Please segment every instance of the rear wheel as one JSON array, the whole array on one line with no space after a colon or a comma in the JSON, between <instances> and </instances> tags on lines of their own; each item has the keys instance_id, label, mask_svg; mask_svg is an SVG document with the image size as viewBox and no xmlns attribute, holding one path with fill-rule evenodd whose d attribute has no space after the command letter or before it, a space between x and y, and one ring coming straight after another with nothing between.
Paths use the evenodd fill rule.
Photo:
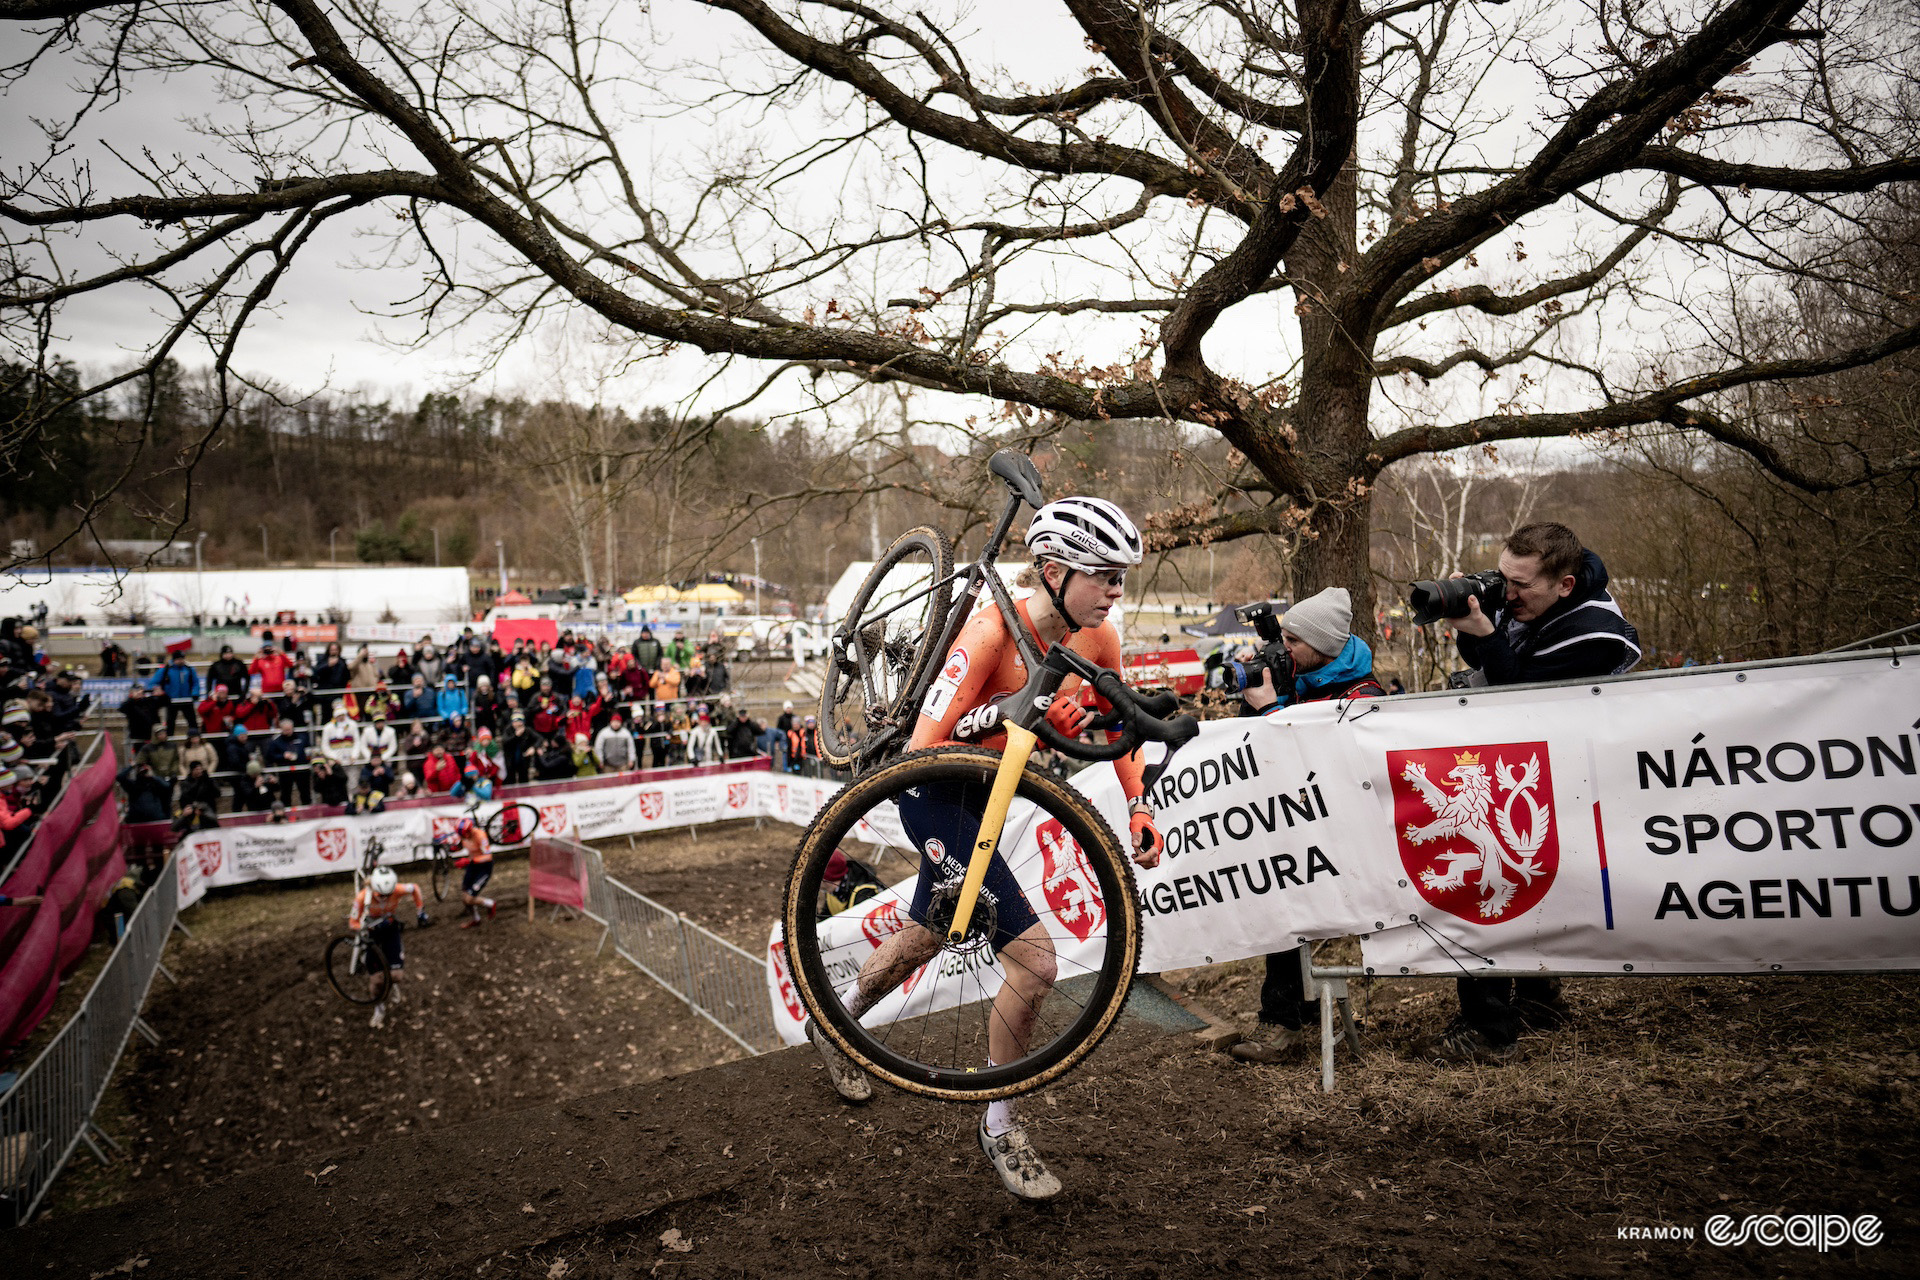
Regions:
<instances>
[{"instance_id":1,"label":"rear wheel","mask_svg":"<svg viewBox=\"0 0 1920 1280\"><path fill-rule=\"evenodd\" d=\"M952 549L945 535L930 527L917 527L898 537L861 585L827 655L821 696L819 734L822 755L837 768L865 768L904 748L916 709L909 696L929 666L942 655L934 653L952 607L951 585L928 591L952 573Z\"/></svg>"},{"instance_id":2,"label":"rear wheel","mask_svg":"<svg viewBox=\"0 0 1920 1280\"><path fill-rule=\"evenodd\" d=\"M433 856L431 875L432 892L436 901L446 901L452 890L454 869L451 858L444 852L436 849Z\"/></svg>"},{"instance_id":3,"label":"rear wheel","mask_svg":"<svg viewBox=\"0 0 1920 1280\"><path fill-rule=\"evenodd\" d=\"M341 997L354 1004L372 1004L384 999L391 985L391 974L388 960L382 948L373 939L350 933L336 937L328 944L325 960L329 982Z\"/></svg>"},{"instance_id":4,"label":"rear wheel","mask_svg":"<svg viewBox=\"0 0 1920 1280\"><path fill-rule=\"evenodd\" d=\"M484 830L493 846L514 846L530 842L538 829L539 813L532 805L516 802L508 802L487 819Z\"/></svg>"},{"instance_id":5,"label":"rear wheel","mask_svg":"<svg viewBox=\"0 0 1920 1280\"><path fill-rule=\"evenodd\" d=\"M803 837L790 874L783 911L786 946L800 999L826 1035L871 1073L909 1092L956 1101L1014 1096L1054 1081L1084 1059L1113 1026L1128 994L1138 956L1140 925L1130 861L1103 819L1076 791L1034 770L1024 770L999 848L1029 908L1044 928L1046 943L1008 942L998 923L1022 911L1021 903L981 900L965 940L951 945L944 936L952 915L952 885L964 871L968 850L941 848L928 917L931 930L909 918L913 880L826 919L817 919L823 880L834 851L849 840L909 845L898 803L912 790L916 807L932 794L984 796L1001 763L997 752L949 746L911 754L844 787L823 809ZM1008 1015L1031 1018L1025 1047L988 1066L991 1035L1007 1049ZM856 1020L844 1003L864 977L871 1009ZM891 942L900 961L889 975L872 957ZM1042 991L1035 1003L1018 1000L1021 985Z\"/></svg>"}]
</instances>

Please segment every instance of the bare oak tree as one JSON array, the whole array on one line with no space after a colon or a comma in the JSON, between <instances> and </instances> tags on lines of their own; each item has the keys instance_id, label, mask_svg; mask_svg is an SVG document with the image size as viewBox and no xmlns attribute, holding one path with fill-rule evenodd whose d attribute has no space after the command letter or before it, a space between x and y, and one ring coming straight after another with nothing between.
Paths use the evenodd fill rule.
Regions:
<instances>
[{"instance_id":1,"label":"bare oak tree","mask_svg":"<svg viewBox=\"0 0 1920 1280\"><path fill-rule=\"evenodd\" d=\"M1340 582L1368 600L1369 501L1382 471L1405 459L1512 440L1656 427L1706 434L1808 490L1844 487L1920 464L1860 447L1781 452L1727 407L1741 387L1818 379L1920 345L1917 301L1804 246L1809 228L1871 230L1873 210L1920 178L1913 10L1896 0L1072 0L1023 54L1057 68L1036 88L995 67L965 18L858 0L698 0L649 12L606 0L445 0L391 7L376 0L0 0L23 49L12 78L83 75L41 158L18 161L0 188L7 257L0 307L17 363L49 371L59 356L62 307L87 295L145 288L161 313L142 362L108 381L137 381L199 342L224 380L245 330L328 223L381 226L423 283L409 310L424 338L457 326L493 353L558 309L593 315L611 332L760 366L738 405L785 377L828 386L887 380L979 399L983 415L1029 435L1063 420L1171 419L1219 432L1237 452L1211 497L1164 512L1152 523L1163 547L1270 533L1293 539L1297 590ZM110 184L69 152L159 76L196 77L221 93L195 157L120 155ZM1733 295L1784 289L1800 277L1851 290L1872 331L1806 335L1761 356L1720 340Z\"/></svg>"}]
</instances>

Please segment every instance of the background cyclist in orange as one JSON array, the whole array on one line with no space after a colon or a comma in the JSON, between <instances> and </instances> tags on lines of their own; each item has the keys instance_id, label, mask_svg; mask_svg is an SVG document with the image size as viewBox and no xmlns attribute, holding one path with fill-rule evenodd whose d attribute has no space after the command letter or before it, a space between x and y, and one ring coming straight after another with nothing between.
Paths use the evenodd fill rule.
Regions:
<instances>
[{"instance_id":1,"label":"background cyclist in orange","mask_svg":"<svg viewBox=\"0 0 1920 1280\"><path fill-rule=\"evenodd\" d=\"M383 1025L387 1003L398 1001L404 968L402 929L397 913L400 903L410 897L413 903L417 923L423 926L428 923L422 892L416 883L398 881L396 872L390 867L377 867L369 877L366 885L354 894L348 926L355 931L365 929L370 940L376 943L387 959L388 973L369 972L369 988L376 998L371 1024L375 1029ZM388 982L385 999L379 999L382 982Z\"/></svg>"},{"instance_id":2,"label":"background cyclist in orange","mask_svg":"<svg viewBox=\"0 0 1920 1280\"><path fill-rule=\"evenodd\" d=\"M492 898L481 896L493 873L493 856L488 838L483 830L469 817L461 817L452 836L458 847L457 866L463 868L461 892L462 901L469 912L469 918L461 923L461 929L478 927L481 922L480 911L483 906L492 919L498 906Z\"/></svg>"},{"instance_id":3,"label":"background cyclist in orange","mask_svg":"<svg viewBox=\"0 0 1920 1280\"><path fill-rule=\"evenodd\" d=\"M1025 628L1043 653L1057 641L1101 666L1116 669L1121 665L1120 635L1107 618L1123 593L1126 572L1144 558L1139 532L1120 508L1101 499L1069 496L1038 510L1024 538L1035 559L1036 593L1017 603L1011 625ZM909 915L918 926L893 933L868 959L846 1004L857 1018L939 951L942 939L928 923L930 904L941 887L963 877L991 784L953 783L919 788L897 802L903 827L922 856ZM1007 975L994 1000L989 1032L989 1064L1009 1062L1024 1054L1039 1010L1058 973L1053 940L1000 852L995 853L982 891L995 905L993 947ZM1024 687L1029 676L1006 619L991 605L967 621L923 704L910 745L915 750L952 741L967 716ZM1007 1099L990 1104L978 1132L979 1142L1010 1194L1040 1201L1058 1194L1062 1184L1045 1168ZM1131 844L1139 866L1157 866L1162 845L1143 787L1143 762L1137 752L1113 762L1129 800ZM1064 735L1075 736L1111 707L1087 690L1092 706L1079 702L1080 679L1066 678L1047 716ZM866 1074L810 1025L808 1035L825 1059L834 1088L848 1101L865 1102L872 1094ZM982 738L979 745L1003 750L1004 732Z\"/></svg>"}]
</instances>

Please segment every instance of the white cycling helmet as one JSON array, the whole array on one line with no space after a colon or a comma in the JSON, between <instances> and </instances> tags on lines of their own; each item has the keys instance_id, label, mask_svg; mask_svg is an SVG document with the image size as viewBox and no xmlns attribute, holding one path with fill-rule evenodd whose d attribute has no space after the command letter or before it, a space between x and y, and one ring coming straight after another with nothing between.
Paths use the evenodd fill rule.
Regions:
<instances>
[{"instance_id":1,"label":"white cycling helmet","mask_svg":"<svg viewBox=\"0 0 1920 1280\"><path fill-rule=\"evenodd\" d=\"M392 868L383 866L375 869L369 879L369 886L375 894L384 896L393 892L397 884L397 874Z\"/></svg>"},{"instance_id":2,"label":"white cycling helmet","mask_svg":"<svg viewBox=\"0 0 1920 1280\"><path fill-rule=\"evenodd\" d=\"M1072 496L1050 502L1039 509L1026 530L1025 543L1034 556L1058 560L1079 571L1096 572L1139 565L1143 559L1143 544L1138 529L1116 504L1099 498Z\"/></svg>"}]
</instances>

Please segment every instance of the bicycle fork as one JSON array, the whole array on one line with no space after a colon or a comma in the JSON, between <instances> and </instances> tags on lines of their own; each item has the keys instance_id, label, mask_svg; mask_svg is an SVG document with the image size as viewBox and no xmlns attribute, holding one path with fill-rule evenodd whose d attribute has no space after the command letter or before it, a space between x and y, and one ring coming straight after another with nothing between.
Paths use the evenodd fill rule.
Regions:
<instances>
[{"instance_id":1,"label":"bicycle fork","mask_svg":"<svg viewBox=\"0 0 1920 1280\"><path fill-rule=\"evenodd\" d=\"M1001 722L1007 740L982 818L946 941L950 947L964 942L979 895L1022 775L1039 739L1029 725L1044 718L1067 674L1065 659L1056 659L1051 649L1046 659L1036 664L1027 686L1004 703Z\"/></svg>"},{"instance_id":2,"label":"bicycle fork","mask_svg":"<svg viewBox=\"0 0 1920 1280\"><path fill-rule=\"evenodd\" d=\"M1007 741L980 824L947 939L948 945L957 946L964 941L977 900L1022 774L1038 740L1032 732L1016 724L1006 724L1005 729Z\"/></svg>"}]
</instances>

